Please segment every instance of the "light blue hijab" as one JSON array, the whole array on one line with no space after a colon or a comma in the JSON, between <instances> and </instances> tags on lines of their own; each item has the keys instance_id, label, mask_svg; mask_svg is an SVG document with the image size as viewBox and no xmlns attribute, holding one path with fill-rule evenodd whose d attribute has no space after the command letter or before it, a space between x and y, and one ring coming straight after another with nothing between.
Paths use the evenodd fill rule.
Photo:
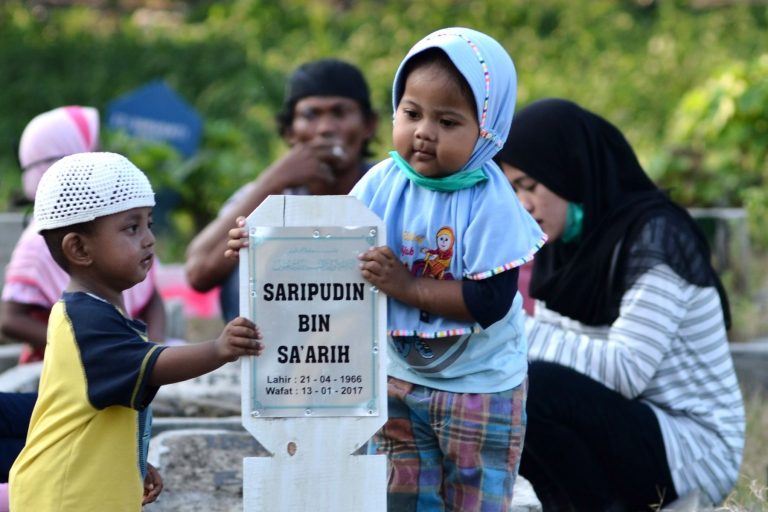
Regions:
<instances>
[{"instance_id":1,"label":"light blue hijab","mask_svg":"<svg viewBox=\"0 0 768 512\"><path fill-rule=\"evenodd\" d=\"M482 280L517 267L530 260L546 239L539 226L522 206L505 176L493 159L504 143L509 132L515 104L516 88L516 72L511 58L500 44L485 34L465 28L446 28L430 34L412 48L398 68L393 85L393 100L395 108L402 97L405 82L404 67L414 56L430 48L437 48L443 51L466 80L474 94L480 134L467 161L460 171L444 178L435 178L425 186L404 169L402 159L388 158L370 169L350 192L387 223L387 244L411 272L417 272L426 251L434 248L436 233L449 226L454 234L453 254L446 272L454 279ZM474 321L462 321L436 316L423 320L418 309L390 299L388 313L389 334L400 336L418 336L426 339L468 334L480 328ZM481 181L465 186L439 188L433 183L466 174L468 184L477 173L484 173ZM512 335L508 333L495 341L512 351L520 340L507 343ZM494 343L489 343L484 350L502 350ZM499 356L499 365L509 361Z\"/></svg>"},{"instance_id":2,"label":"light blue hijab","mask_svg":"<svg viewBox=\"0 0 768 512\"><path fill-rule=\"evenodd\" d=\"M471 87L475 99L480 135L470 158L460 172L469 171L490 165L500 172L497 165L492 161L493 156L502 148L509 132L515 107L517 90L517 78L515 66L507 51L493 38L483 33L468 28L454 27L439 30L428 35L413 46L401 63L396 73L393 85L393 107L395 112L402 97L405 85L404 68L408 61L417 54L430 48L438 48L444 51Z\"/></svg>"}]
</instances>

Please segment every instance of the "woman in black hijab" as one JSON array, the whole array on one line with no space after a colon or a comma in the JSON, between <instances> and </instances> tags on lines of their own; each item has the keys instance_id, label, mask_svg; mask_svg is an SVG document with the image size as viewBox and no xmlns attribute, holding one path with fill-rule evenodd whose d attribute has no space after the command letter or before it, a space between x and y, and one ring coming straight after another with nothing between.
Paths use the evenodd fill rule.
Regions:
<instances>
[{"instance_id":1,"label":"woman in black hijab","mask_svg":"<svg viewBox=\"0 0 768 512\"><path fill-rule=\"evenodd\" d=\"M744 409L727 343L726 330L730 322L727 297L711 264L707 241L688 213L670 201L648 178L623 134L609 122L569 101L552 99L537 101L517 113L507 143L497 158L524 205L549 236L549 242L535 257L529 293L536 301L535 315L525 322L529 340L529 376L528 427L520 473L531 481L546 510L652 510L683 495L695 493L702 503L719 504L730 491L738 475L744 440Z\"/></svg>"}]
</instances>

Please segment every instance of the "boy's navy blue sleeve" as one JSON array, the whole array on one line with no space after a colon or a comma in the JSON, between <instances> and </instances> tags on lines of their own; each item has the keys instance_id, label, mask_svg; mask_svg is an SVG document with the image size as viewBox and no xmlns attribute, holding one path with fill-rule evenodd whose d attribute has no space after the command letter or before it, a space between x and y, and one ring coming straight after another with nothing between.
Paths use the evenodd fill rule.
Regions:
<instances>
[{"instance_id":1,"label":"boy's navy blue sleeve","mask_svg":"<svg viewBox=\"0 0 768 512\"><path fill-rule=\"evenodd\" d=\"M481 280L462 280L462 290L464 301L471 315L485 329L503 318L509 311L518 289L518 280L519 268L514 268Z\"/></svg>"},{"instance_id":2,"label":"boy's navy blue sleeve","mask_svg":"<svg viewBox=\"0 0 768 512\"><path fill-rule=\"evenodd\" d=\"M147 341L142 332L143 325L122 316L113 306L94 300L80 300L76 307L67 308L87 381L89 399L95 408L100 409L113 405L120 405L140 410L149 404L157 391L156 387L148 385L152 370L159 353L165 348L154 343Z\"/></svg>"}]
</instances>

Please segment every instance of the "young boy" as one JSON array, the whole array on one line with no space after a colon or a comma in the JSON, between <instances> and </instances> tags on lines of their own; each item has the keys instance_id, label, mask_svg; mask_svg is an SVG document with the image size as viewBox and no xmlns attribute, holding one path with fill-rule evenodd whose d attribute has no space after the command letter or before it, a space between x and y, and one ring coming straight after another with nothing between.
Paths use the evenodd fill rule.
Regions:
<instances>
[{"instance_id":1,"label":"young boy","mask_svg":"<svg viewBox=\"0 0 768 512\"><path fill-rule=\"evenodd\" d=\"M253 323L241 317L230 322L216 341L177 347L164 347L148 341L144 324L125 315L122 292L144 279L153 262L155 240L151 231L154 194L146 176L124 157L111 153L81 153L62 158L47 171L38 186L34 214L35 222L56 262L70 275L70 282L60 301L54 305L49 321L47 349L39 387L39 396L32 415L27 442L10 472L10 510L35 512L81 510L140 511L143 503L155 500L160 487L159 476L145 463L151 418L149 405L160 386L205 374L243 355L259 355L263 350L260 333Z\"/></svg>"},{"instance_id":2,"label":"young boy","mask_svg":"<svg viewBox=\"0 0 768 512\"><path fill-rule=\"evenodd\" d=\"M25 228L14 248L5 272L0 307L0 332L7 338L18 340L24 343L18 363L42 362L46 343L47 320L52 307L59 299L70 278L52 258L35 225L32 221ZM96 151L99 145L99 112L92 107L70 105L53 109L36 116L26 125L20 137L18 156L26 199L32 204L40 180L50 166L64 156L78 153ZM124 293L126 311L130 316L144 320L152 341L160 342L165 340L165 314L164 305L156 286L156 269L152 268L145 280Z\"/></svg>"},{"instance_id":3,"label":"young boy","mask_svg":"<svg viewBox=\"0 0 768 512\"><path fill-rule=\"evenodd\" d=\"M388 509L397 512L429 510L508 511L524 438L527 360L520 297L517 293L517 267L531 259L547 238L523 208L492 157L502 147L511 123L516 95L516 74L511 58L498 42L481 32L451 27L429 35L411 49L396 73L393 90L394 115L392 157L371 169L351 192L387 222L387 246L372 248L360 257L363 277L388 295L390 354L388 391L389 419L374 440L379 451L388 454L389 468Z\"/></svg>"},{"instance_id":4,"label":"young boy","mask_svg":"<svg viewBox=\"0 0 768 512\"><path fill-rule=\"evenodd\" d=\"M360 255L362 276L388 295L389 360L388 421L374 439L379 451L389 456L388 510L395 512L443 510L508 511L523 445L527 388L527 346L523 328L522 300L517 291L517 268L531 259L547 237L518 201L507 179L492 159L504 143L511 124L516 94L516 73L510 56L495 40L479 32L459 27L437 31L413 46L395 75L393 97L395 111L392 158L377 164L361 180L351 192L387 222L388 244ZM237 227L229 231L228 257L247 245L243 217L237 220Z\"/></svg>"}]
</instances>

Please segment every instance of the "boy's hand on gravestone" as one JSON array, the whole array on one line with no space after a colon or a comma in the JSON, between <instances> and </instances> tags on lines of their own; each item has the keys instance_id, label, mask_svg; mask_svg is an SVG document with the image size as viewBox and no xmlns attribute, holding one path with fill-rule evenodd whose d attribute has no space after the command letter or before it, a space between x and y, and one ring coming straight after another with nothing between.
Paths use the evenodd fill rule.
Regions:
<instances>
[{"instance_id":1,"label":"boy's hand on gravestone","mask_svg":"<svg viewBox=\"0 0 768 512\"><path fill-rule=\"evenodd\" d=\"M265 346L261 340L262 336L257 326L251 321L243 317L237 317L228 323L225 327L222 333L216 341L216 348L219 356L228 361L234 361L242 356L258 356L263 353Z\"/></svg>"}]
</instances>

